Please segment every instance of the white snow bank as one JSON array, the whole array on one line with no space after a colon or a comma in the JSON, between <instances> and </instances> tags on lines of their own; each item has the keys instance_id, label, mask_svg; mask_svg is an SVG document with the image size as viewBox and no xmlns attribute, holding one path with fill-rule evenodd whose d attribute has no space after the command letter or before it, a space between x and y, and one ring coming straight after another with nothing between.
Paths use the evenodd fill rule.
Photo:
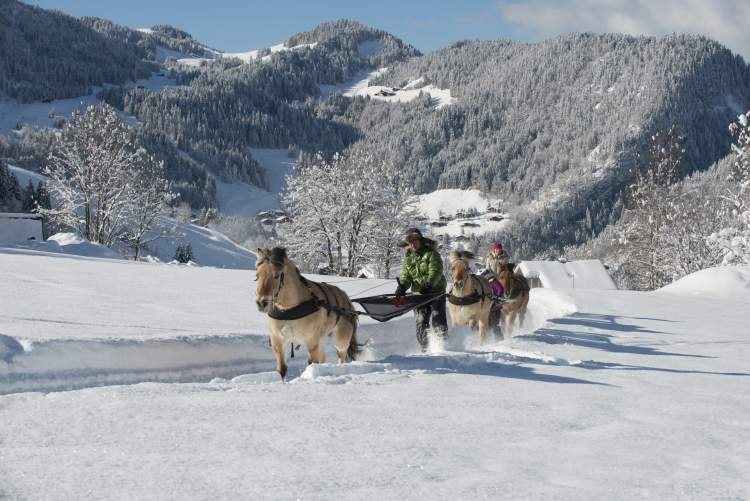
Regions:
<instances>
[{"instance_id":1,"label":"white snow bank","mask_svg":"<svg viewBox=\"0 0 750 501\"><path fill-rule=\"evenodd\" d=\"M49 237L45 242L40 239L35 241L21 242L13 244L8 244L6 248L21 251L26 251L57 254L62 254L86 257L91 258L116 259L120 260L124 258L116 252L100 244L88 241L74 233L59 233Z\"/></svg>"},{"instance_id":2,"label":"white snow bank","mask_svg":"<svg viewBox=\"0 0 750 501\"><path fill-rule=\"evenodd\" d=\"M612 290L617 288L614 282L602 264L600 260L581 260L562 263L557 261L524 261L519 264L519 268L525 277L538 279L544 288L566 289L570 288Z\"/></svg>"},{"instance_id":3,"label":"white snow bank","mask_svg":"<svg viewBox=\"0 0 750 501\"><path fill-rule=\"evenodd\" d=\"M746 302L750 302L750 267L744 266L729 266L710 268L696 272L658 290L657 292L711 297L726 300Z\"/></svg>"}]
</instances>

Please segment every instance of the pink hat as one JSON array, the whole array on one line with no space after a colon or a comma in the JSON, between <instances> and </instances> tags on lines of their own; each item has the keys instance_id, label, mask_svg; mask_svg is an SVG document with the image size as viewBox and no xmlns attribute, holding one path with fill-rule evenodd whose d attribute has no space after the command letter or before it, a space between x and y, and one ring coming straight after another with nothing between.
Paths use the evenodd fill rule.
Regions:
<instances>
[{"instance_id":1,"label":"pink hat","mask_svg":"<svg viewBox=\"0 0 750 501\"><path fill-rule=\"evenodd\" d=\"M498 251L503 249L503 247L501 243L499 243L495 242L492 248L493 251Z\"/></svg>"}]
</instances>

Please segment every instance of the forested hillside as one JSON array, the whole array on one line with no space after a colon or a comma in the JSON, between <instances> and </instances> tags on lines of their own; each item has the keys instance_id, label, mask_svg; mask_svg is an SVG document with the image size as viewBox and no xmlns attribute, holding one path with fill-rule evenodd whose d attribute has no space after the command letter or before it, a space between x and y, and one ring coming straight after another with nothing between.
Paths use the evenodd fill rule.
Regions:
<instances>
[{"instance_id":1,"label":"forested hillside","mask_svg":"<svg viewBox=\"0 0 750 501\"><path fill-rule=\"evenodd\" d=\"M215 178L269 188L268 175L252 155L251 148L289 148L309 156L319 152L328 157L351 147L401 168L418 194L441 188L478 188L502 199L518 223L508 239L523 239L524 254L537 254L550 247L584 243L619 219L634 172L649 165L648 146L651 135L677 124L685 150L678 178L703 170L729 153L728 124L750 105L750 66L715 41L698 36L636 37L614 34L571 34L538 43L520 43L507 40L461 42L425 55L386 32L346 20L327 23L284 40L282 50L260 48L254 57L235 58L199 43L181 29L163 25L137 31L98 18L77 19L10 0L0 6L5 44L0 45L0 84L5 95L24 101L79 95L104 82L130 84L106 88L99 97L137 120L138 142L163 162L174 191L196 209L217 206ZM373 70L386 68L371 83L393 87L450 89L453 104L437 108L427 94L410 102L397 103L321 92L320 85L337 85ZM9 139L0 138L0 154L29 169L39 168L51 142L49 134L24 128ZM157 89L133 85L132 80L149 75L154 71L171 74L177 84ZM176 62L181 56L194 58L192 65Z\"/></svg>"},{"instance_id":2,"label":"forested hillside","mask_svg":"<svg viewBox=\"0 0 750 501\"><path fill-rule=\"evenodd\" d=\"M115 84L149 76L157 67L144 61L145 51L135 43L114 39L97 32L79 20L60 12L38 8L13 0L3 0L0 4L0 94L26 102L79 96L90 93L92 87L106 83Z\"/></svg>"}]
</instances>

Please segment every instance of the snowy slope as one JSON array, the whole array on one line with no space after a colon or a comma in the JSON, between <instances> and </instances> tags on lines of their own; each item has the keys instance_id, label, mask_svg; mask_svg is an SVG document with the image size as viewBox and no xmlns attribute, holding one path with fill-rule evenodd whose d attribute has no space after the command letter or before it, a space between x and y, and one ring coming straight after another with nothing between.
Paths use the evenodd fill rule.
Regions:
<instances>
[{"instance_id":1,"label":"snowy slope","mask_svg":"<svg viewBox=\"0 0 750 501\"><path fill-rule=\"evenodd\" d=\"M213 51L216 58L234 58L239 59L245 63L257 60L261 49L256 49L250 51L233 53L229 53L218 51ZM199 66L204 62L212 60L207 58L194 57L189 55L181 54L177 54L174 58L179 63L188 66ZM282 43L269 47L271 54L289 50L310 49L314 48L317 44L317 42L309 44L302 44L291 47L287 47ZM270 60L271 56L270 54L260 57L261 61L266 62Z\"/></svg>"},{"instance_id":2,"label":"snowy slope","mask_svg":"<svg viewBox=\"0 0 750 501\"><path fill-rule=\"evenodd\" d=\"M352 365L323 365L304 368L304 351L296 358L291 383L281 385L267 369L271 355L263 337L265 320L252 308L251 273L0 253L0 278L14 290L0 289L0 351L0 364L34 369L32 354L39 349L45 364L63 363L72 353L68 344L99 341L101 351L91 350L90 361L147 365L158 359L154 352L138 352L139 346L180 345L164 362L195 363L177 374L207 380L215 370L205 360L223 355L246 375L205 383L114 386L46 394L20 393L0 397L1 493L10 498L191 499L221 498L284 499L747 499L750 495L750 380L746 357L748 310L738 303L691 295L618 291L533 291L531 306L536 329L512 340L480 347L462 332L454 332L446 347L428 355L415 355L411 318L384 324L363 323L360 337L373 339L363 362ZM117 358L107 351L106 343L123 347ZM363 282L343 284L354 294ZM113 382L127 370L108 372Z\"/></svg>"},{"instance_id":3,"label":"snowy slope","mask_svg":"<svg viewBox=\"0 0 750 501\"><path fill-rule=\"evenodd\" d=\"M28 103L20 103L16 100L0 99L0 134L8 135L14 131L17 123L40 128L52 128L59 119L69 119L73 112L100 103L96 96L102 89L101 87L94 87L90 95L75 98L54 100L46 103L39 101ZM140 86L148 90L157 91L166 87L172 87L176 86L176 81L170 78L163 73L158 73L147 79L142 79L123 87L131 87ZM130 117L123 117L128 119L131 124L135 120Z\"/></svg>"},{"instance_id":4,"label":"snowy slope","mask_svg":"<svg viewBox=\"0 0 750 501\"><path fill-rule=\"evenodd\" d=\"M385 72L388 68L381 68L376 70L366 70L359 73L346 82L336 85L320 84L321 98L326 98L338 92L347 97L368 96L373 99L389 102L408 102L414 100L422 93L430 95L432 105L437 109L456 103L456 98L451 96L451 89L441 89L431 84L425 86L423 78L415 79L399 90L391 87L376 85L370 85L371 80ZM375 50L370 46L366 46L364 50ZM361 45L359 51L363 50Z\"/></svg>"},{"instance_id":5,"label":"snowy slope","mask_svg":"<svg viewBox=\"0 0 750 501\"><path fill-rule=\"evenodd\" d=\"M8 165L9 171L16 177L18 181L20 186L25 188L30 180L36 187L41 182L43 182L47 179L43 175L18 167L12 165Z\"/></svg>"},{"instance_id":6,"label":"snowy slope","mask_svg":"<svg viewBox=\"0 0 750 501\"><path fill-rule=\"evenodd\" d=\"M501 231L508 223L508 214L486 213L488 205L498 207L502 202L485 194L479 190L473 189L464 190L458 189L441 189L430 193L417 196L414 201L417 212L427 219L426 224L438 221L441 215L452 217L459 211L477 210L480 214L479 216L454 218L445 222L445 226L428 228L433 235L445 234L455 237L462 235L469 236ZM491 218L502 215L503 220L494 222Z\"/></svg>"},{"instance_id":7,"label":"snowy slope","mask_svg":"<svg viewBox=\"0 0 750 501\"><path fill-rule=\"evenodd\" d=\"M707 269L690 275L662 288L658 292L694 296L701 296L732 301L741 301L750 302L750 267L721 267Z\"/></svg>"},{"instance_id":8,"label":"snowy slope","mask_svg":"<svg viewBox=\"0 0 750 501\"><path fill-rule=\"evenodd\" d=\"M255 269L255 254L234 242L222 233L214 229L176 221L170 218L163 218L158 225L159 231L163 233L164 237L150 243L143 253L144 257L151 256L163 262L173 261L177 247L189 243L193 251L195 264L222 268L245 269ZM66 233L53 236L45 242L26 242L12 245L9 247L48 253L58 253L88 257L121 258L116 252L101 245L85 241L77 235ZM224 202L229 202L229 209L235 209L238 215L255 215L254 207L269 208L278 207L278 196L242 183L230 184L217 182L218 192L224 194ZM281 159L279 152L284 150L254 150L265 163L263 164L269 171L273 183L283 183L283 173L277 171L287 168ZM18 177L22 187L30 180L37 184L45 180L44 176L18 167L10 166L10 170ZM234 190L232 199L226 195L226 189Z\"/></svg>"},{"instance_id":9,"label":"snowy slope","mask_svg":"<svg viewBox=\"0 0 750 501\"><path fill-rule=\"evenodd\" d=\"M234 216L255 217L258 212L281 207L279 195L285 188L285 179L292 171L297 161L289 157L287 149L268 149L252 148L251 152L253 156L267 172L270 188L270 192L246 183L227 183L216 179L217 195L220 210L224 214Z\"/></svg>"}]
</instances>

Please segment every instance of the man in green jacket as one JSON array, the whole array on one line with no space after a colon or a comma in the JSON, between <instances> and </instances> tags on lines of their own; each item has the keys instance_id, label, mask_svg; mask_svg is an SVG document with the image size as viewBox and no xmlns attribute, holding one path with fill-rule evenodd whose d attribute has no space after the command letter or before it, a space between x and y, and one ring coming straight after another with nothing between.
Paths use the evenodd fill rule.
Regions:
<instances>
[{"instance_id":1,"label":"man in green jacket","mask_svg":"<svg viewBox=\"0 0 750 501\"><path fill-rule=\"evenodd\" d=\"M410 287L414 293L424 294L445 292L447 282L443 272L443 261L437 250L437 244L432 240L424 237L418 229L411 228L400 246L407 247L396 295L403 296ZM428 330L430 326L442 338L447 337L446 298L442 297L415 309L416 331L416 337L424 352L428 349Z\"/></svg>"}]
</instances>

